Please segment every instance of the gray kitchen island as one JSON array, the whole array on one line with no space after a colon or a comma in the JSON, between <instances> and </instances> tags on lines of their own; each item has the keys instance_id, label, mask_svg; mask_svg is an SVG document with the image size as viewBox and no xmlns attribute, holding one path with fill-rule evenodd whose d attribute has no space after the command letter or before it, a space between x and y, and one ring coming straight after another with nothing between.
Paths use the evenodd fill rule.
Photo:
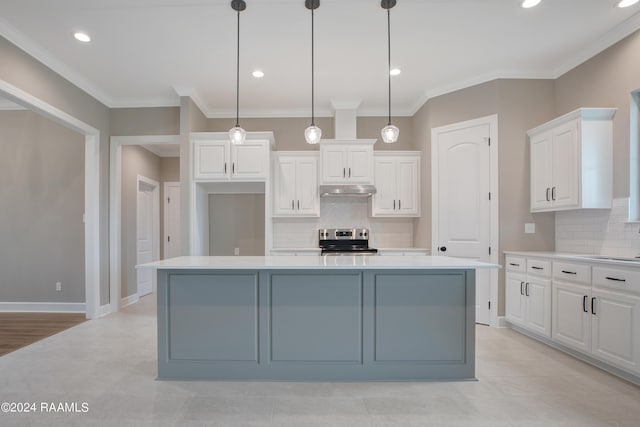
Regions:
<instances>
[{"instance_id":1,"label":"gray kitchen island","mask_svg":"<svg viewBox=\"0 0 640 427\"><path fill-rule=\"evenodd\" d=\"M407 256L278 256L274 257L180 257L148 264L158 271L158 379L216 379L357 381L366 380L462 380L475 378L475 269L500 267L496 265L447 257Z\"/></svg>"}]
</instances>

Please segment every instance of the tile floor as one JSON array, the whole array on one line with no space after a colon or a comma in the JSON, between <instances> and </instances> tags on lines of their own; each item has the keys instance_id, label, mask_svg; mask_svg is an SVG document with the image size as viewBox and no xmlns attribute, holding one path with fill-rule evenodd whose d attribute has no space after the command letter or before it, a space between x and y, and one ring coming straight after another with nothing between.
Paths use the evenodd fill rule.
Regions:
<instances>
[{"instance_id":1,"label":"tile floor","mask_svg":"<svg viewBox=\"0 0 640 427\"><path fill-rule=\"evenodd\" d=\"M404 382L340 383L156 381L156 334L154 297L146 298L114 315L88 322L0 358L0 402L35 402L38 413L0 413L0 426L256 426L343 426L347 427L410 426L581 426L640 426L640 388L630 384L510 330L477 327L477 382ZM56 404L61 403L88 403L88 412L68 413L40 412L41 403Z\"/></svg>"}]
</instances>

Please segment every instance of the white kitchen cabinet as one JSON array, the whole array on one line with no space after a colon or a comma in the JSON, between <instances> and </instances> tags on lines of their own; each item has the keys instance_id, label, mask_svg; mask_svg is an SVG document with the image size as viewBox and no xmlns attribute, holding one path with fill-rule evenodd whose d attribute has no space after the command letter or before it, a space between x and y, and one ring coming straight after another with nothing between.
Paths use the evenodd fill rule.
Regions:
<instances>
[{"instance_id":1,"label":"white kitchen cabinet","mask_svg":"<svg viewBox=\"0 0 640 427\"><path fill-rule=\"evenodd\" d=\"M320 206L318 188L318 157L316 153L309 154L290 152L282 152L274 155L273 168L274 174L274 216L295 216L316 217L320 216Z\"/></svg>"},{"instance_id":2,"label":"white kitchen cabinet","mask_svg":"<svg viewBox=\"0 0 640 427\"><path fill-rule=\"evenodd\" d=\"M199 181L263 181L268 179L269 169L269 140L248 140L240 145L231 144L228 140L211 139L195 139L194 144L194 180Z\"/></svg>"},{"instance_id":3,"label":"white kitchen cabinet","mask_svg":"<svg viewBox=\"0 0 640 427\"><path fill-rule=\"evenodd\" d=\"M374 154L374 171L376 191L372 198L372 217L420 217L420 153L402 152L385 152Z\"/></svg>"},{"instance_id":4,"label":"white kitchen cabinet","mask_svg":"<svg viewBox=\"0 0 640 427\"><path fill-rule=\"evenodd\" d=\"M546 261L531 259L524 260L507 257L507 272L505 276L506 295L505 306L507 321L546 337L551 337L551 296L550 263ZM524 273L522 263L526 262L526 274Z\"/></svg>"},{"instance_id":5,"label":"white kitchen cabinet","mask_svg":"<svg viewBox=\"0 0 640 427\"><path fill-rule=\"evenodd\" d=\"M530 208L532 212L595 208L611 208L612 198L612 120L616 110L611 108L582 108L539 126L527 132L530 140Z\"/></svg>"},{"instance_id":6,"label":"white kitchen cabinet","mask_svg":"<svg viewBox=\"0 0 640 427\"><path fill-rule=\"evenodd\" d=\"M320 140L321 184L373 184L373 145L376 140Z\"/></svg>"}]
</instances>

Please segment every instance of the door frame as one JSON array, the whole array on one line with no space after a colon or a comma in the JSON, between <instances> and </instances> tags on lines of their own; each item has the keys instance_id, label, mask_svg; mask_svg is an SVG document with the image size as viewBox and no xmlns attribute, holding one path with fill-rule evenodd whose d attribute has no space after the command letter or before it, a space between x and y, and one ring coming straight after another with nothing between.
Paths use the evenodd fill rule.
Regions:
<instances>
[{"instance_id":1,"label":"door frame","mask_svg":"<svg viewBox=\"0 0 640 427\"><path fill-rule=\"evenodd\" d=\"M122 227L121 220L122 208L121 204L122 186L122 145L162 144L180 144L180 135L159 135L155 136L147 135L143 136L114 136L110 138L110 191L109 235L110 251L109 261L110 269L110 299L111 303L110 312L115 312L119 311L121 302L120 281L121 282L121 227Z\"/></svg>"},{"instance_id":2,"label":"door frame","mask_svg":"<svg viewBox=\"0 0 640 427\"><path fill-rule=\"evenodd\" d=\"M498 118L498 114L494 114L474 119L455 123L431 129L431 156L432 178L432 196L431 200L432 208L432 254L437 254L438 230L439 223L437 202L439 195L438 191L439 177L437 137L439 134L481 125L489 125L490 148L490 190L491 194L490 215L490 245L492 249L490 257L491 263L499 264L499 193ZM498 305L499 300L498 281L498 270L490 269L490 299L491 303L490 316L490 327L498 327Z\"/></svg>"},{"instance_id":3,"label":"door frame","mask_svg":"<svg viewBox=\"0 0 640 427\"><path fill-rule=\"evenodd\" d=\"M85 314L88 319L96 318L109 312L108 304L100 306L100 181L100 134L99 130L11 84L0 78L0 95L33 111L84 136L85 141L84 188L84 255L85 277L85 301L84 308Z\"/></svg>"},{"instance_id":4,"label":"door frame","mask_svg":"<svg viewBox=\"0 0 640 427\"><path fill-rule=\"evenodd\" d=\"M154 188L151 190L152 196L152 222L151 226L152 230L152 258L154 262L160 259L160 184L159 182L141 175L137 175L136 188L136 195L141 191L140 188L141 184L145 184ZM155 288L156 290L157 279L156 275L152 275L152 293ZM136 294L138 298L140 296L138 279L136 274ZM136 216L139 208L139 198L136 196ZM137 258L139 249L136 240L136 260ZM120 301L123 308L126 305L124 299ZM137 224L136 226L136 236L137 234Z\"/></svg>"},{"instance_id":5,"label":"door frame","mask_svg":"<svg viewBox=\"0 0 640 427\"><path fill-rule=\"evenodd\" d=\"M163 259L168 258L168 247L167 243L168 239L169 221L167 213L169 212L168 193L169 187L176 187L181 191L181 185L179 181L168 181L163 183L163 193L164 197L163 204L163 210L164 214L163 223L163 236L162 236L164 244ZM178 221L178 227L180 230L180 221Z\"/></svg>"}]
</instances>

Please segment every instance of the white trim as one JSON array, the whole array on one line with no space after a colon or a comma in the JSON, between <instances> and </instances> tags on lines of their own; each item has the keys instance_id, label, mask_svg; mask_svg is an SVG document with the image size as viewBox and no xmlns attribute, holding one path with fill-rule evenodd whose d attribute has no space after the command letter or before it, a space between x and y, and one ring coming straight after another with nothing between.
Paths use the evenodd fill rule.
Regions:
<instances>
[{"instance_id":1,"label":"white trim","mask_svg":"<svg viewBox=\"0 0 640 427\"><path fill-rule=\"evenodd\" d=\"M498 316L497 321L497 328L510 328L510 325L507 323L506 318L505 316Z\"/></svg>"},{"instance_id":2,"label":"white trim","mask_svg":"<svg viewBox=\"0 0 640 427\"><path fill-rule=\"evenodd\" d=\"M0 302L0 312L40 312L63 313L85 313L85 303L63 303L41 302Z\"/></svg>"},{"instance_id":3,"label":"white trim","mask_svg":"<svg viewBox=\"0 0 640 427\"><path fill-rule=\"evenodd\" d=\"M495 264L499 264L499 168L498 114L487 116L443 126L431 129L432 189L432 254L437 253L438 209L436 201L438 197L438 165L436 137L438 134L485 124L489 125L490 148L490 185L491 199L490 212L491 220L490 242L491 250L490 261ZM499 291L498 287L499 281L498 270L491 269L491 280L490 299L491 303L490 316L490 326L497 327L498 323Z\"/></svg>"},{"instance_id":4,"label":"white trim","mask_svg":"<svg viewBox=\"0 0 640 427\"><path fill-rule=\"evenodd\" d=\"M122 145L140 145L152 143L157 144L180 144L180 135L162 135L154 136L146 135L144 136L114 136L110 138L110 213L109 217L110 225L109 229L110 255L110 290L111 312L119 312L121 296L120 288L121 276L121 222L122 166Z\"/></svg>"},{"instance_id":5,"label":"white trim","mask_svg":"<svg viewBox=\"0 0 640 427\"><path fill-rule=\"evenodd\" d=\"M111 313L111 304L105 304L100 307L98 313L98 317L103 317Z\"/></svg>"},{"instance_id":6,"label":"white trim","mask_svg":"<svg viewBox=\"0 0 640 427\"><path fill-rule=\"evenodd\" d=\"M169 221L167 213L169 209L168 196L169 188L174 187L178 188L181 193L181 185L179 181L168 181L163 183L163 191L164 199L162 203L164 215L163 220L163 234L162 238L164 243L163 259L169 258L167 242L169 236L168 232L169 228ZM177 224L180 225L180 220Z\"/></svg>"},{"instance_id":7,"label":"white trim","mask_svg":"<svg viewBox=\"0 0 640 427\"><path fill-rule=\"evenodd\" d=\"M139 297L137 293L135 293L131 295L123 298L121 298L119 306L121 308L123 308L130 305L138 302L140 298Z\"/></svg>"},{"instance_id":8,"label":"white trim","mask_svg":"<svg viewBox=\"0 0 640 427\"><path fill-rule=\"evenodd\" d=\"M630 146L629 164L629 187L628 216L629 222L636 222L640 220L640 169L639 165L640 157L640 89L631 93L630 100L630 111L629 124L630 138L629 142Z\"/></svg>"},{"instance_id":9,"label":"white trim","mask_svg":"<svg viewBox=\"0 0 640 427\"><path fill-rule=\"evenodd\" d=\"M152 261L156 261L160 260L160 188L160 183L154 180L138 174L136 184L136 194L140 193L140 184L143 183L153 187L152 194L153 199L152 204ZM152 285L151 292L152 294L157 287L157 275L152 274ZM138 279L136 279L136 284L137 294L140 295L139 283ZM136 213L139 208L138 202L140 198L136 197ZM136 258L138 254L138 247L136 241Z\"/></svg>"},{"instance_id":10,"label":"white trim","mask_svg":"<svg viewBox=\"0 0 640 427\"><path fill-rule=\"evenodd\" d=\"M85 299L86 315L89 319L98 317L98 313L100 305L100 223L99 216L100 194L100 134L99 130L5 81L0 79L0 95L20 104L52 120L85 136L85 170L84 215L85 227L84 231L85 259Z\"/></svg>"}]
</instances>

